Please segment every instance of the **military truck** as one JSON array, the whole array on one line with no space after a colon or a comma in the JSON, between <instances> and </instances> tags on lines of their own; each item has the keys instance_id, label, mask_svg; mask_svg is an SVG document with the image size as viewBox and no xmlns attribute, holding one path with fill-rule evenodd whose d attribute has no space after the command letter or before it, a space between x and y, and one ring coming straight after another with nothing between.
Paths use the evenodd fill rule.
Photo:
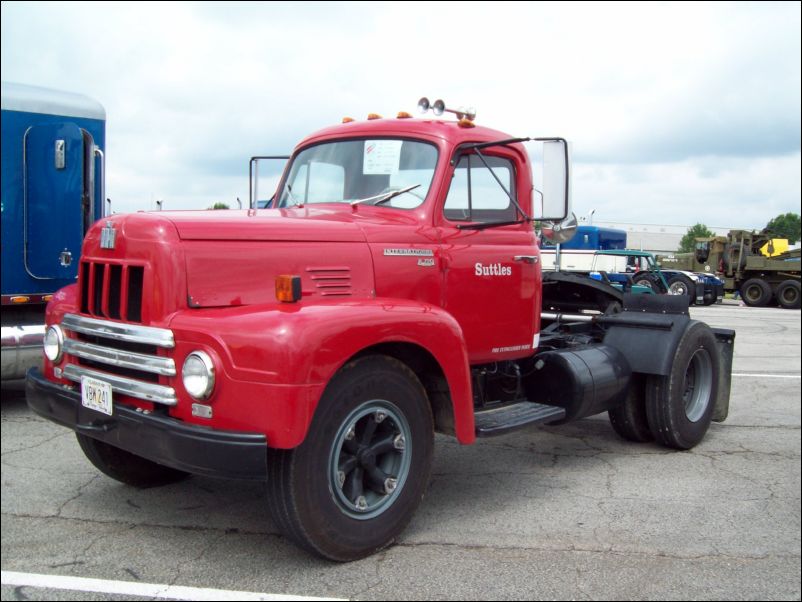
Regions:
<instances>
[{"instance_id":1,"label":"military truck","mask_svg":"<svg viewBox=\"0 0 802 602\"><path fill-rule=\"evenodd\" d=\"M771 244L774 236L770 230L765 229L759 232L743 230L731 230L727 235L696 239L696 247L694 252L659 258L662 268L716 273L725 283L725 292L739 292L744 302L750 306L761 307L776 303L787 309L800 309L800 249L769 257L761 253L761 249Z\"/></svg>"}]
</instances>

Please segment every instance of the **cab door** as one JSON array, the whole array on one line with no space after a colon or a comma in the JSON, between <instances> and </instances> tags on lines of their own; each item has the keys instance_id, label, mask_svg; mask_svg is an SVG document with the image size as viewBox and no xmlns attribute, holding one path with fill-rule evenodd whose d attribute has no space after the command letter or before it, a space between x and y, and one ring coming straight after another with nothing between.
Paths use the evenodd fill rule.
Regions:
<instances>
[{"instance_id":1,"label":"cab door","mask_svg":"<svg viewBox=\"0 0 802 602\"><path fill-rule=\"evenodd\" d=\"M530 223L475 228L482 224L518 221L522 218L508 195L517 195L516 176L513 160L503 157L485 156L486 164L474 155L463 155L456 165L444 207L440 241L444 284L443 307L457 319L463 330L471 363L481 363L523 357L531 354L535 345L535 329L539 322L535 317L539 298L540 266L534 231Z\"/></svg>"},{"instance_id":2,"label":"cab door","mask_svg":"<svg viewBox=\"0 0 802 602\"><path fill-rule=\"evenodd\" d=\"M74 280L77 275L77 266L83 237L92 220L94 185L94 173L92 156L94 145L91 135L73 123L57 123L30 127L24 136L24 261L26 270L32 277L40 280L61 279Z\"/></svg>"}]
</instances>

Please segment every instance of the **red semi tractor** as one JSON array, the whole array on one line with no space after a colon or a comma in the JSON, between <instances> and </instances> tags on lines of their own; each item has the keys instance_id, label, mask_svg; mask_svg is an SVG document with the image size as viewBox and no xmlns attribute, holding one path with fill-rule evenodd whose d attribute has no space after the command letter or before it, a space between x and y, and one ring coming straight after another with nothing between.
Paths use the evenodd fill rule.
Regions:
<instances>
[{"instance_id":1,"label":"red semi tractor","mask_svg":"<svg viewBox=\"0 0 802 602\"><path fill-rule=\"evenodd\" d=\"M226 478L267 479L269 508L276 523L289 538L309 551L340 562L363 557L389 545L407 525L427 489L436 432L446 433L464 444L531 425L561 423L604 412L622 437L687 450L701 441L711 422L727 418L734 331L712 329L688 316L687 297L627 296L602 283L563 273L541 274L534 210L545 230L557 232L570 207L569 146L560 138L532 139L542 145L543 179L535 189L526 140L474 125L472 115L458 115L458 121L399 117L351 121L312 134L295 147L268 210L136 213L99 220L84 239L78 282L61 290L48 307L44 368L28 372L27 399L34 412L76 431L81 450L100 471L127 484L144 487L175 482L191 473Z\"/></svg>"}]
</instances>

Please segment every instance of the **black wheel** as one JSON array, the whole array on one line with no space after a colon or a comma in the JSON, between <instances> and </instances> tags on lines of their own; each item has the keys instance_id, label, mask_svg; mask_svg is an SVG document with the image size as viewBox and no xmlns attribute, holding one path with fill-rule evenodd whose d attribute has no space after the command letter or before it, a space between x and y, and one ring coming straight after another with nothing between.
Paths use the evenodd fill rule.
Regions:
<instances>
[{"instance_id":1,"label":"black wheel","mask_svg":"<svg viewBox=\"0 0 802 602\"><path fill-rule=\"evenodd\" d=\"M688 295L695 299L695 283L688 277L682 274L678 274L669 280L668 283L669 287L668 294L675 295Z\"/></svg>"},{"instance_id":2,"label":"black wheel","mask_svg":"<svg viewBox=\"0 0 802 602\"><path fill-rule=\"evenodd\" d=\"M777 287L776 296L780 306L786 309L800 309L801 303L800 291L801 287L800 282L793 280L785 280Z\"/></svg>"},{"instance_id":3,"label":"black wheel","mask_svg":"<svg viewBox=\"0 0 802 602\"><path fill-rule=\"evenodd\" d=\"M636 442L648 442L653 441L654 437L650 429L646 414L645 401L645 376L638 374L633 374L625 400L621 405L607 412L612 426L616 433L624 439Z\"/></svg>"},{"instance_id":4,"label":"black wheel","mask_svg":"<svg viewBox=\"0 0 802 602\"><path fill-rule=\"evenodd\" d=\"M84 454L95 467L108 476L123 483L140 488L147 488L165 485L179 481L189 476L189 473L161 465L106 443L81 434L76 432L77 440Z\"/></svg>"},{"instance_id":5,"label":"black wheel","mask_svg":"<svg viewBox=\"0 0 802 602\"><path fill-rule=\"evenodd\" d=\"M293 450L268 450L268 494L272 515L279 528L298 545L314 553L335 561L351 561L367 556L389 545L406 527L424 495L430 474L434 442L431 408L425 392L417 377L401 362L385 356L367 356L349 363L332 380L320 401L305 441Z\"/></svg>"},{"instance_id":6,"label":"black wheel","mask_svg":"<svg viewBox=\"0 0 802 602\"><path fill-rule=\"evenodd\" d=\"M646 273L636 274L636 275L632 277L632 283L636 285L644 286L654 290L655 293L660 292L655 289L655 284L650 274Z\"/></svg>"},{"instance_id":7,"label":"black wheel","mask_svg":"<svg viewBox=\"0 0 802 602\"><path fill-rule=\"evenodd\" d=\"M703 305L705 306L709 306L717 302L717 298L715 294L715 293L710 292L712 293L705 293L703 297Z\"/></svg>"},{"instance_id":8,"label":"black wheel","mask_svg":"<svg viewBox=\"0 0 802 602\"><path fill-rule=\"evenodd\" d=\"M754 278L746 281L740 288L740 294L745 304L749 306L760 307L766 306L772 298L772 293L771 288L767 282L759 278Z\"/></svg>"},{"instance_id":9,"label":"black wheel","mask_svg":"<svg viewBox=\"0 0 802 602\"><path fill-rule=\"evenodd\" d=\"M705 323L691 321L684 332L674 356L670 374L665 376L649 375L646 382L646 413L649 426L655 440L665 446L680 449L690 449L700 442L709 428L718 391L719 367L719 356L714 334Z\"/></svg>"}]
</instances>

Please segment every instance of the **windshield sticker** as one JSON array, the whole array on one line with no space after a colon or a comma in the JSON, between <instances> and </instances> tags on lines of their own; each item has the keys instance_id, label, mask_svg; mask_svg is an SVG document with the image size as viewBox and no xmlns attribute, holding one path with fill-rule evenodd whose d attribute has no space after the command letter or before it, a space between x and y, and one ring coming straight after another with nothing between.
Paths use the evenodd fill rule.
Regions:
<instances>
[{"instance_id":1,"label":"windshield sticker","mask_svg":"<svg viewBox=\"0 0 802 602\"><path fill-rule=\"evenodd\" d=\"M401 150L403 142L402 140L366 140L364 144L363 175L391 175L399 172Z\"/></svg>"}]
</instances>

